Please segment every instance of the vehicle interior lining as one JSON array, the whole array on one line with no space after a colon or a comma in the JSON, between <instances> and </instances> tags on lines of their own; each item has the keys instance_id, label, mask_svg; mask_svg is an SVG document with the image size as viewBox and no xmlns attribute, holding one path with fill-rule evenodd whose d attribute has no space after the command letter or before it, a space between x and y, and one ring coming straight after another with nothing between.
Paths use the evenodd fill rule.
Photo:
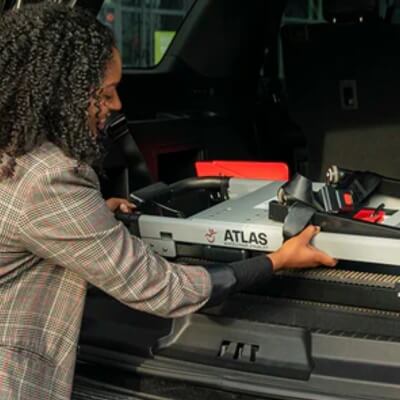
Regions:
<instances>
[{"instance_id":1,"label":"vehicle interior lining","mask_svg":"<svg viewBox=\"0 0 400 400\"><path fill-rule=\"evenodd\" d=\"M266 43L275 41L279 24L279 17L285 5L280 2L275 4L261 0L253 1L251 7L244 7L240 0L228 2L198 1L194 5L160 64L153 68L145 70L135 69L124 72L119 92L132 134L145 158L152 177L155 181L163 180L169 183L194 174L193 162L199 160L225 158L243 160L253 160L257 149L253 118L258 76ZM180 162L173 168L169 166L171 158ZM221 19L226 22L220 24Z\"/></svg>"},{"instance_id":2,"label":"vehicle interior lining","mask_svg":"<svg viewBox=\"0 0 400 400\"><path fill-rule=\"evenodd\" d=\"M307 140L309 161L307 175L317 180L323 179L323 174L329 165L336 164L350 169L371 170L387 176L399 178L398 154L400 146L399 90L400 82L398 72L400 64L400 56L396 50L400 37L400 26L394 23L393 16L397 14L392 10L392 17L390 21L371 19L361 23L357 20L343 23L303 24L287 25L282 28L282 43L285 79L289 112L292 118L299 124Z\"/></svg>"}]
</instances>

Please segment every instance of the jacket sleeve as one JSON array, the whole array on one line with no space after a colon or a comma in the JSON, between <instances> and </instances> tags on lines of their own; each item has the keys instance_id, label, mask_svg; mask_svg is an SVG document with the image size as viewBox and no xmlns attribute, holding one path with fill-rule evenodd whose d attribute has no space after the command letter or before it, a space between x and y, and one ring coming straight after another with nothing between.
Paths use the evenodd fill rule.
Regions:
<instances>
[{"instance_id":1,"label":"jacket sleeve","mask_svg":"<svg viewBox=\"0 0 400 400\"><path fill-rule=\"evenodd\" d=\"M37 256L73 271L87 281L103 290L118 300L133 308L164 317L178 317L195 311L204 305L212 294L212 284L210 274L202 267L187 267L169 262L154 253L140 239L133 237L122 223L117 221L100 194L97 178L93 170L87 167L78 174L72 166L44 172L30 183L30 190L20 214L20 237L24 247Z\"/></svg>"},{"instance_id":2,"label":"jacket sleeve","mask_svg":"<svg viewBox=\"0 0 400 400\"><path fill-rule=\"evenodd\" d=\"M255 257L227 264L220 264L209 266L208 271L210 274L212 285L212 293L205 307L211 307L220 304L231 294L240 291L245 290L254 286L266 284L271 278L273 274L273 267L270 258L265 255L261 255Z\"/></svg>"}]
</instances>

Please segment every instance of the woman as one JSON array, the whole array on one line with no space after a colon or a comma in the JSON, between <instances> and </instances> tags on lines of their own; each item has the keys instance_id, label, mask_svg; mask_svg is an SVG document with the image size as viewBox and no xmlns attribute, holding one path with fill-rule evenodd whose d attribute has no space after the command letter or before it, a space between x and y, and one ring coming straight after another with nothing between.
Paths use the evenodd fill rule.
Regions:
<instances>
[{"instance_id":1,"label":"woman","mask_svg":"<svg viewBox=\"0 0 400 400\"><path fill-rule=\"evenodd\" d=\"M165 317L176 317L194 312L206 304L214 304L255 281L267 280L274 270L285 267L303 267L321 264L335 266L335 260L311 247L308 242L318 230L310 226L299 236L289 241L276 253L229 265L216 266L208 271L201 267L186 267L168 262L152 252L138 239L132 237L123 225L115 220L112 211L122 202L114 199L107 204L101 197L98 180L90 165L102 156L102 129L110 112L122 108L116 89L121 77L121 60L110 31L85 12L54 4L30 6L6 13L0 21L0 297L0 398L21 399L66 399L70 397L77 344L87 283L95 285L130 307Z\"/></svg>"}]
</instances>

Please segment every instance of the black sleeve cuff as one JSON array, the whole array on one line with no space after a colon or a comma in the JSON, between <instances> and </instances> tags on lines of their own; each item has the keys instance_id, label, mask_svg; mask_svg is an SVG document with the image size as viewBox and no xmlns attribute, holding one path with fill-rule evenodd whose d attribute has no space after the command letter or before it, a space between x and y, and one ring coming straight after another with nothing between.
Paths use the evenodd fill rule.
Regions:
<instances>
[{"instance_id":1,"label":"black sleeve cuff","mask_svg":"<svg viewBox=\"0 0 400 400\"><path fill-rule=\"evenodd\" d=\"M205 307L210 307L222 303L231 293L243 290L257 283L267 282L271 277L273 272L271 260L264 255L228 264L218 264L206 267L210 275L212 286L212 290L210 298Z\"/></svg>"},{"instance_id":2,"label":"black sleeve cuff","mask_svg":"<svg viewBox=\"0 0 400 400\"><path fill-rule=\"evenodd\" d=\"M209 307L220 304L232 293L237 284L237 279L232 268L227 264L218 264L216 265L208 266L207 269L210 275L212 285L212 289L211 296L205 306Z\"/></svg>"},{"instance_id":3,"label":"black sleeve cuff","mask_svg":"<svg viewBox=\"0 0 400 400\"><path fill-rule=\"evenodd\" d=\"M233 270L236 278L237 279L237 283L235 287L235 291L240 291L250 287L257 283L258 284L266 283L272 277L273 271L272 263L270 259L265 255L261 255L259 256L236 262L230 264L230 266Z\"/></svg>"}]
</instances>

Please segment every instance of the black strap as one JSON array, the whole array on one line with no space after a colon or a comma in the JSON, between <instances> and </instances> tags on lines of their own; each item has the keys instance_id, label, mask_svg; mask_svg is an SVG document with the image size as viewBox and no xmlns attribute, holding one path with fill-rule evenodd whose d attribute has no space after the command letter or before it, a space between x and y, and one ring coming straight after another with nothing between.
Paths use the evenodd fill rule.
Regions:
<instances>
[{"instance_id":1,"label":"black strap","mask_svg":"<svg viewBox=\"0 0 400 400\"><path fill-rule=\"evenodd\" d=\"M294 236L298 235L302 231L310 224L313 217L316 211L315 208L309 206L305 204L299 202L295 202L289 209L286 217L284 221L283 230L283 234L284 240L287 240Z\"/></svg>"},{"instance_id":2,"label":"black strap","mask_svg":"<svg viewBox=\"0 0 400 400\"><path fill-rule=\"evenodd\" d=\"M104 162L104 166L106 169L109 163L111 167L127 166L129 173L129 191L149 185L153 182L151 175L146 162L130 131L125 115L119 112L113 112L107 119L102 137L104 146L110 150L110 153Z\"/></svg>"},{"instance_id":3,"label":"black strap","mask_svg":"<svg viewBox=\"0 0 400 400\"><path fill-rule=\"evenodd\" d=\"M295 174L294 178L281 187L282 194L284 203L289 207L287 216L284 221L283 232L284 241L300 233L311 221L315 213L319 211L330 213L334 213L353 210L358 207L373 193L377 190L382 181L382 177L371 172L347 171L346 172L337 184L328 184L321 188L318 192L314 192L312 186L312 181L299 174ZM350 193L352 200L350 206L345 204L344 199Z\"/></svg>"},{"instance_id":4,"label":"black strap","mask_svg":"<svg viewBox=\"0 0 400 400\"><path fill-rule=\"evenodd\" d=\"M297 173L292 179L282 186L281 190L283 190L285 198L285 203L292 204L299 201L305 204L318 209L322 209L320 205L316 199L314 193L312 189L312 181L309 179Z\"/></svg>"},{"instance_id":5,"label":"black strap","mask_svg":"<svg viewBox=\"0 0 400 400\"><path fill-rule=\"evenodd\" d=\"M382 177L374 173L354 171L347 173L345 179L337 184L328 184L322 187L318 192L314 192L312 188L312 181L299 174L295 174L294 178L281 187L280 191L283 191L284 204L290 205L296 202L300 202L315 209L316 210L331 213L354 210L359 206L378 189L382 181ZM344 203L344 195L351 194L352 202L350 205Z\"/></svg>"}]
</instances>

